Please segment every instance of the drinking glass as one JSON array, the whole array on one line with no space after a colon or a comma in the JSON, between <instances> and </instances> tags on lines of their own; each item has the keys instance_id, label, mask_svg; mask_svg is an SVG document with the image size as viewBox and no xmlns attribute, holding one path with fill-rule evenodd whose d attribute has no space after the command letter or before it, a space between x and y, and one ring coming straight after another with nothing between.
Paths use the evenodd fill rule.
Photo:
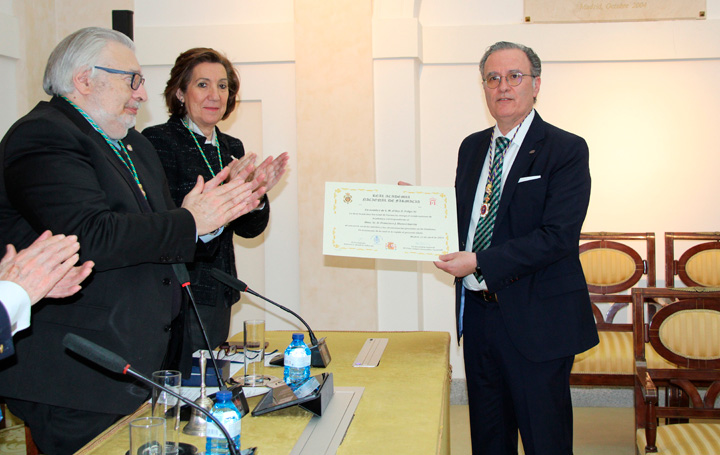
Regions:
<instances>
[{"instance_id":1,"label":"drinking glass","mask_svg":"<svg viewBox=\"0 0 720 455\"><path fill-rule=\"evenodd\" d=\"M166 392L154 387L152 393L152 416L166 419L166 432L165 455L177 455L179 448L180 410L180 400ZM154 383L161 385L179 394L181 385L181 372L174 370L160 370L152 373L152 379Z\"/></svg>"},{"instance_id":2,"label":"drinking glass","mask_svg":"<svg viewBox=\"0 0 720 455\"><path fill-rule=\"evenodd\" d=\"M130 447L129 455L164 455L166 422L165 419L158 417L143 417L131 421L129 425Z\"/></svg>"},{"instance_id":3,"label":"drinking glass","mask_svg":"<svg viewBox=\"0 0 720 455\"><path fill-rule=\"evenodd\" d=\"M244 385L249 386L262 386L264 382L264 357L265 335L265 320L247 320L243 322L244 344Z\"/></svg>"}]
</instances>

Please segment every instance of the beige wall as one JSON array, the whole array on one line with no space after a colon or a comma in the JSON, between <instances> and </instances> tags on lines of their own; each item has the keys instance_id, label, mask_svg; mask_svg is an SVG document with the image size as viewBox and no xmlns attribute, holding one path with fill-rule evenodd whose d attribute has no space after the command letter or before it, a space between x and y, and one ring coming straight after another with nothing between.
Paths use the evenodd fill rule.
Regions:
<instances>
[{"instance_id":1,"label":"beige wall","mask_svg":"<svg viewBox=\"0 0 720 455\"><path fill-rule=\"evenodd\" d=\"M545 120L584 137L590 146L593 187L585 231L654 231L660 239L665 231L717 231L720 221L714 196L720 192L720 181L713 176L720 167L718 115L720 88L714 81L720 70L720 0L707 0L707 20L592 24L523 24L523 0L470 2L462 0L215 0L212 8L197 9L191 0L135 0L134 7L139 61L144 65L150 99L139 118L140 127L164 121L167 116L159 96L174 57L189 46L208 45L225 51L240 71L242 81L240 114L223 127L262 154L291 153L290 171L284 182L272 192L272 221L261 242L237 242L239 273L253 288L305 315L316 329L454 330L452 281L429 263L345 259L321 255L322 189L325 181L354 181L388 183L405 180L424 185L452 186L457 149L464 136L493 124L485 106L476 64L486 47L499 39L515 40L533 46L543 60L543 80L537 108ZM69 13L81 2L19 1L0 0L0 69L15 68L18 76L0 91L5 100L18 93L18 111L0 113L0 129L9 125L6 115L16 119L43 96L38 90L43 64L58 37L81 25L108 25L109 2L92 2L91 15ZM243 319L265 315L270 329L298 326L255 299L245 297L235 308L233 327L238 330ZM451 347L454 376L463 376L460 348ZM657 257L662 268L663 247L658 243ZM15 51L11 40L21 40Z\"/></svg>"},{"instance_id":2,"label":"beige wall","mask_svg":"<svg viewBox=\"0 0 720 455\"><path fill-rule=\"evenodd\" d=\"M17 68L19 85L19 103L18 107L20 111L29 110L39 99L48 99L42 88L42 77L48 56L59 40L81 27L93 26L112 27L111 10L134 10L134 0L105 0L101 2L91 2L76 0L15 0L12 5L19 24L19 35L18 40L22 55Z\"/></svg>"},{"instance_id":3,"label":"beige wall","mask_svg":"<svg viewBox=\"0 0 720 455\"><path fill-rule=\"evenodd\" d=\"M377 313L375 299L367 297L376 295L376 277L374 260L322 256L324 187L325 181L374 182L372 36L371 32L372 0L296 0L295 5L295 39L298 133L298 174L302 197L298 201L301 216L300 231L300 284L302 309L317 325L348 330L372 330L377 328Z\"/></svg>"}]
</instances>

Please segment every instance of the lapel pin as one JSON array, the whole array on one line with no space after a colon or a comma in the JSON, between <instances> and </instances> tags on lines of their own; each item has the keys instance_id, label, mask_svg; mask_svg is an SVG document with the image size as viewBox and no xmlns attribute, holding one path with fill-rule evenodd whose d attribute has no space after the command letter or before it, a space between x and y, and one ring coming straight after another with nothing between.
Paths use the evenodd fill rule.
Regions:
<instances>
[{"instance_id":1,"label":"lapel pin","mask_svg":"<svg viewBox=\"0 0 720 455\"><path fill-rule=\"evenodd\" d=\"M535 149L534 149L530 151L529 154L534 154L535 153Z\"/></svg>"},{"instance_id":2,"label":"lapel pin","mask_svg":"<svg viewBox=\"0 0 720 455\"><path fill-rule=\"evenodd\" d=\"M126 147L128 151L132 152L133 150L132 145L128 144Z\"/></svg>"}]
</instances>

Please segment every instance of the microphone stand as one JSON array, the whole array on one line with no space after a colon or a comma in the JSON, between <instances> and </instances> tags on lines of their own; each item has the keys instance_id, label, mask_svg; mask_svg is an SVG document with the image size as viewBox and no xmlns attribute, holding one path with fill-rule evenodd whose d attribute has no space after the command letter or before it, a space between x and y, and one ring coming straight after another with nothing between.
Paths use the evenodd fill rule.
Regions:
<instances>
[{"instance_id":1,"label":"microphone stand","mask_svg":"<svg viewBox=\"0 0 720 455\"><path fill-rule=\"evenodd\" d=\"M195 314L209 354L218 383L219 390L229 390L223 379L211 346L209 340L190 286L190 280L186 265L177 263L172 266L182 286L187 292L193 309ZM248 414L249 410L249 406L243 390L242 385L232 386L233 395L232 400L240 409L242 416Z\"/></svg>"},{"instance_id":2,"label":"microphone stand","mask_svg":"<svg viewBox=\"0 0 720 455\"><path fill-rule=\"evenodd\" d=\"M160 384L154 382L132 368L126 361L116 354L96 344L73 333L67 333L63 339L63 344L66 348L79 355L113 372L130 375L151 386L156 387L180 400L206 415L209 419L215 423L222 432L228 442L228 448L232 455L241 455L240 450L236 448L231 436L219 420L208 411L195 403L172 390ZM124 362L125 366L121 366Z\"/></svg>"},{"instance_id":3,"label":"microphone stand","mask_svg":"<svg viewBox=\"0 0 720 455\"><path fill-rule=\"evenodd\" d=\"M269 299L251 289L242 281L216 268L210 270L211 276L225 285L241 292L246 292L262 299L293 315L304 324L308 331L311 343L311 366L316 367L325 368L331 362L331 357L324 337L318 340L310 327L305 320L292 310ZM274 365L282 365L282 363L276 362L274 358L270 363ZM281 360L283 356L278 356Z\"/></svg>"},{"instance_id":4,"label":"microphone stand","mask_svg":"<svg viewBox=\"0 0 720 455\"><path fill-rule=\"evenodd\" d=\"M211 346L194 298L194 296L190 287L190 281L188 271L184 264L171 264L181 284L181 287L186 290L190 300L190 302L196 316L200 329L213 364L213 368L215 372L220 390L227 390L227 387L223 379L219 369L214 355L212 354L213 350Z\"/></svg>"}]
</instances>

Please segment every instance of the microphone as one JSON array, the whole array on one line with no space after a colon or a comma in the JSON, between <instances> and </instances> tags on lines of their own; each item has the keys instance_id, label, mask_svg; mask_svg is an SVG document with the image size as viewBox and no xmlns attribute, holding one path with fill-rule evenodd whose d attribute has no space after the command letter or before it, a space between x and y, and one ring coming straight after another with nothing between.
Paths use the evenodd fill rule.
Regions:
<instances>
[{"instance_id":1,"label":"microphone","mask_svg":"<svg viewBox=\"0 0 720 455\"><path fill-rule=\"evenodd\" d=\"M240 280L216 268L210 270L211 276L222 283L240 292L246 292L258 297L293 315L304 324L308 331L311 343L311 366L316 367L325 368L331 362L331 357L324 337L318 340L312 330L304 319L292 310L269 299L249 288L247 284ZM282 365L283 364L272 361L270 363Z\"/></svg>"},{"instance_id":2,"label":"microphone","mask_svg":"<svg viewBox=\"0 0 720 455\"><path fill-rule=\"evenodd\" d=\"M186 265L179 263L174 263L172 266L176 275L180 282L182 287L187 291L190 301L198 322L203 337L210 356L217 379L219 390L227 390L227 387L223 379L219 369L214 355L212 354L213 350L211 346L197 307L190 285L190 280Z\"/></svg>"},{"instance_id":3,"label":"microphone","mask_svg":"<svg viewBox=\"0 0 720 455\"><path fill-rule=\"evenodd\" d=\"M182 287L187 290L191 305L195 314L209 354L218 383L219 390L229 390L225 382L222 377L205 329L196 303L190 285L189 273L185 264L175 262L172 266L176 275L180 282ZM233 393L233 401L239 402L243 416L249 412L249 406L245 395L241 385L237 385L230 389Z\"/></svg>"},{"instance_id":4,"label":"microphone","mask_svg":"<svg viewBox=\"0 0 720 455\"><path fill-rule=\"evenodd\" d=\"M113 372L132 376L153 387L156 387L169 394L179 399L188 405L201 412L213 421L223 433L227 440L230 452L234 455L240 455L240 451L236 448L230 435L223 425L207 410L196 404L192 401L164 386L154 382L132 368L128 362L118 355L92 342L73 333L67 333L63 339L63 344L66 348L82 357L87 359Z\"/></svg>"}]
</instances>

